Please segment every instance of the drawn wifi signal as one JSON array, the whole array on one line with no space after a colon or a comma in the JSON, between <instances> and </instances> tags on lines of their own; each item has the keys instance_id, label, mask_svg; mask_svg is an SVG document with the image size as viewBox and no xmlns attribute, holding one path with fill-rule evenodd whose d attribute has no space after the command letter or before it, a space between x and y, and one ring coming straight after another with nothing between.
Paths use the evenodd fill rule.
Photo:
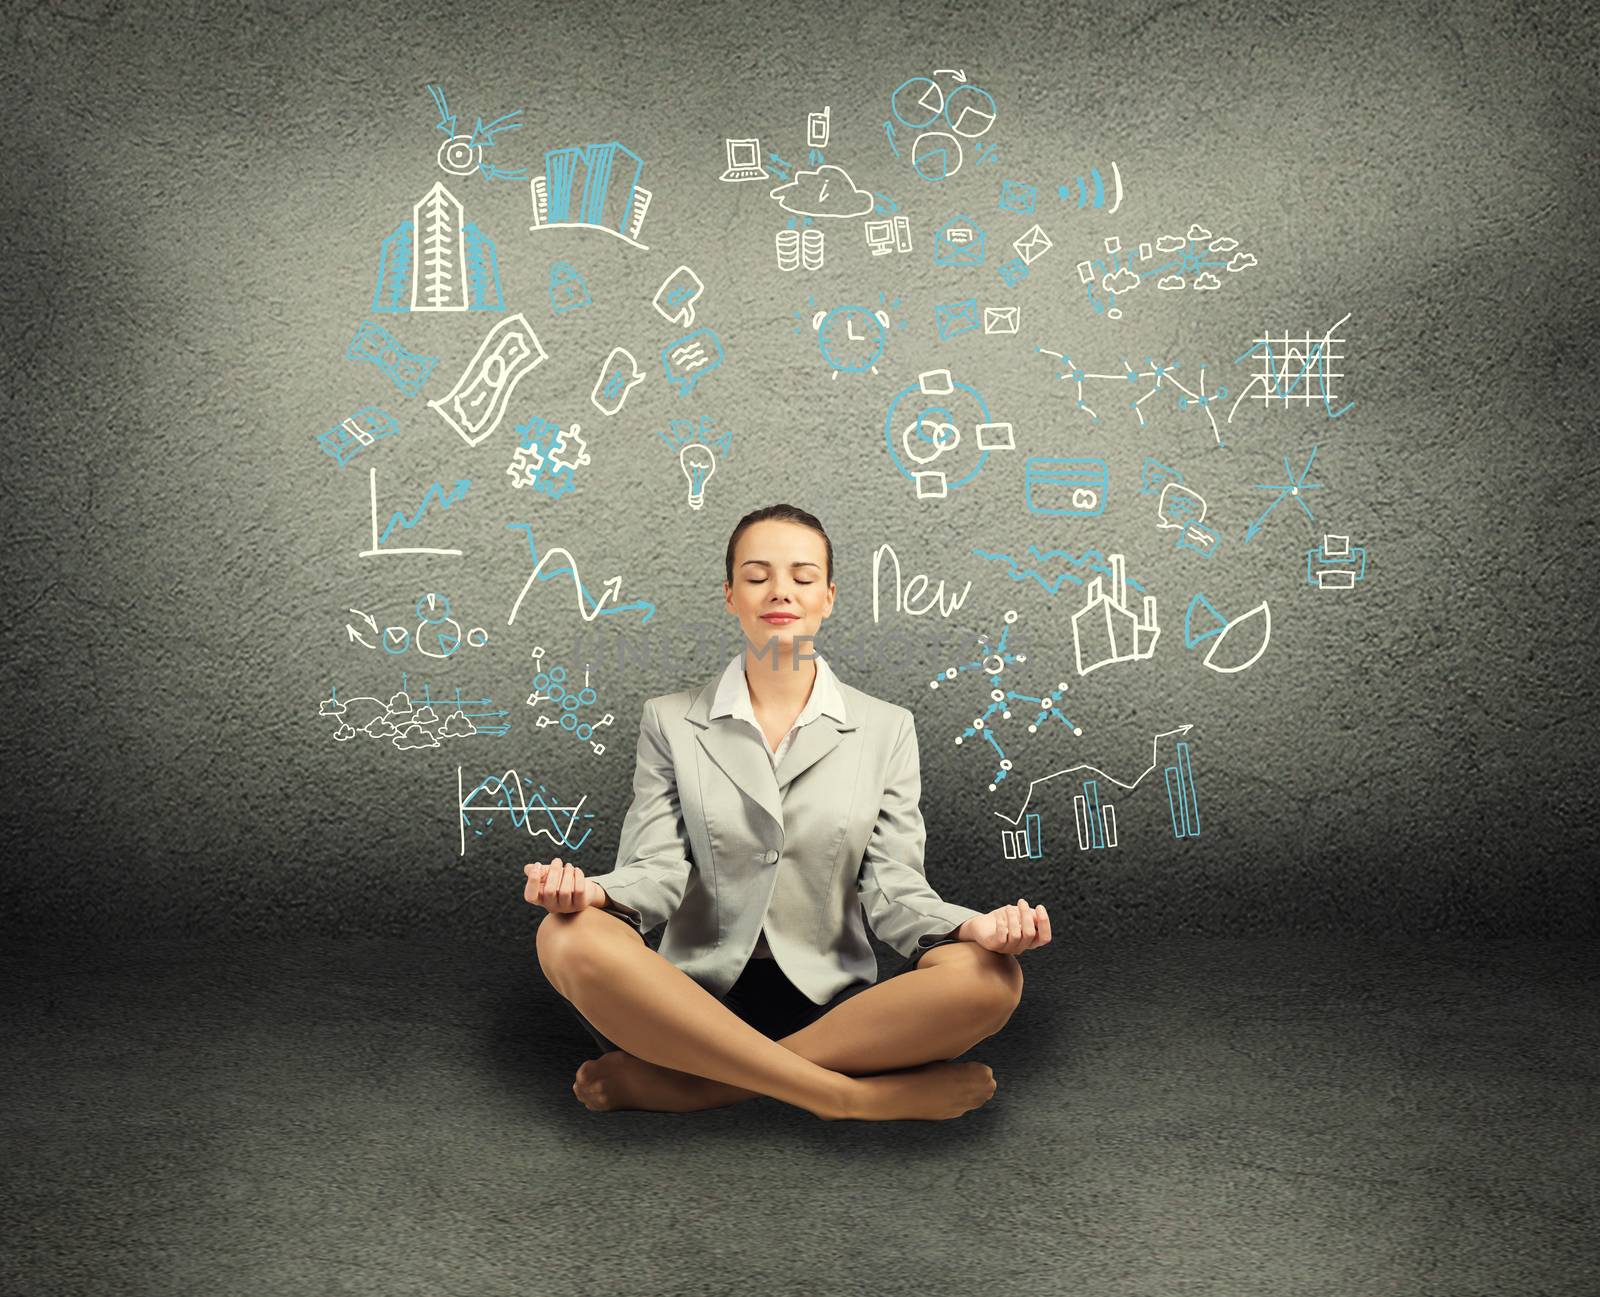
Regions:
<instances>
[{"instance_id":1,"label":"drawn wifi signal","mask_svg":"<svg viewBox=\"0 0 1600 1297\"><path fill-rule=\"evenodd\" d=\"M1096 209L1104 209L1107 186L1099 168L1091 168L1087 185L1082 175L1076 177L1076 208L1081 209L1089 205ZM1114 162L1111 166L1114 200L1106 214L1113 214L1118 210L1122 197L1122 187L1118 167ZM1070 201L1073 196L1072 183L1064 183L1058 187L1058 196L1064 201Z\"/></svg>"}]
</instances>

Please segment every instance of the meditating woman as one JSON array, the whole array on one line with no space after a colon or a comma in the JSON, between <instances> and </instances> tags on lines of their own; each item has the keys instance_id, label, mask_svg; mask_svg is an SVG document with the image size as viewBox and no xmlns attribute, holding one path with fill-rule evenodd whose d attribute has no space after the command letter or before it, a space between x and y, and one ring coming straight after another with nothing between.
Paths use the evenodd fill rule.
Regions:
<instances>
[{"instance_id":1,"label":"meditating woman","mask_svg":"<svg viewBox=\"0 0 1600 1297\"><path fill-rule=\"evenodd\" d=\"M1002 1028L1019 1002L1023 981L1017 955L1051 940L1048 915L1025 900L984 913L941 900L926 879L918 749L911 712L840 681L811 643L835 602L832 543L814 515L779 504L744 516L725 549L724 608L739 621L744 645L718 677L698 688L649 699L643 707L631 806L621 828L616 869L593 877L559 859L525 865L525 900L548 910L535 937L540 968L606 1052L579 1067L573 1091L592 1110L694 1111L767 1095L827 1119L949 1119L980 1106L995 1093L993 1073L984 1063L950 1061ZM880 982L862 910L874 934L906 958L905 966ZM642 936L665 921L659 953Z\"/></svg>"}]
</instances>

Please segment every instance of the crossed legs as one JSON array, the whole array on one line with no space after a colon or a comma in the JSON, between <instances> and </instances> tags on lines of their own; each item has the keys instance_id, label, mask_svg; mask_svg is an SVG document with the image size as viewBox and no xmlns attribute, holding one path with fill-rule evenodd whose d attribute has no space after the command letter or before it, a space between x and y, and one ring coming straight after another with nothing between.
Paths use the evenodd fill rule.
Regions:
<instances>
[{"instance_id":1,"label":"crossed legs","mask_svg":"<svg viewBox=\"0 0 1600 1297\"><path fill-rule=\"evenodd\" d=\"M934 948L913 969L867 988L781 1041L770 1040L648 946L630 926L592 909L545 916L536 936L540 964L551 984L621 1050L584 1065L577 1084L615 1092L590 1106L696 1111L766 1094L828 1118L947 1117L979 1105L994 1093L992 1073L980 1063L946 1063L1003 1027L1021 998L1022 976L1018 960L965 942Z\"/></svg>"}]
</instances>

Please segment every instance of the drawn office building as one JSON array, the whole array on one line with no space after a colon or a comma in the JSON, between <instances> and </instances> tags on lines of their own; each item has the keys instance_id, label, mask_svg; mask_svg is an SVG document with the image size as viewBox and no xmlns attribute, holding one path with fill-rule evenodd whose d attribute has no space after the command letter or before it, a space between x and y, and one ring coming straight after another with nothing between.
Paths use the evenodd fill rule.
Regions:
<instances>
[{"instance_id":1,"label":"drawn office building","mask_svg":"<svg viewBox=\"0 0 1600 1297\"><path fill-rule=\"evenodd\" d=\"M643 166L642 159L618 141L548 151L545 155L546 173L531 179L535 226L574 224L595 226L618 232L631 240L637 240L652 194L639 184Z\"/></svg>"}]
</instances>

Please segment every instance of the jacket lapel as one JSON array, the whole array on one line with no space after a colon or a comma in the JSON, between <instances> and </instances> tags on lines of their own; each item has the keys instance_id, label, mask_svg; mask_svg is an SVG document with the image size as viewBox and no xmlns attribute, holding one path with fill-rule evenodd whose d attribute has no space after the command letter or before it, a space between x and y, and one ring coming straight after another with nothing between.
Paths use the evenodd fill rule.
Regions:
<instances>
[{"instance_id":1,"label":"jacket lapel","mask_svg":"<svg viewBox=\"0 0 1600 1297\"><path fill-rule=\"evenodd\" d=\"M765 811L781 831L784 825L780 793L763 740L752 727L740 720L727 716L709 720L710 707L718 683L714 679L697 695L685 718L696 726L698 741L711 759L743 793Z\"/></svg>"},{"instance_id":2,"label":"jacket lapel","mask_svg":"<svg viewBox=\"0 0 1600 1297\"><path fill-rule=\"evenodd\" d=\"M746 722L729 717L710 719L709 714L718 681L714 679L701 690L684 716L697 728L697 739L710 758L744 794L764 810L778 827L783 829L782 792L800 774L833 751L841 741L841 735L858 727L853 721L839 722L824 713L801 728L775 773L763 738Z\"/></svg>"},{"instance_id":3,"label":"jacket lapel","mask_svg":"<svg viewBox=\"0 0 1600 1297\"><path fill-rule=\"evenodd\" d=\"M831 752L841 742L841 731L855 727L841 724L825 714L817 717L799 730L776 771L776 784L781 793L794 778Z\"/></svg>"}]
</instances>

